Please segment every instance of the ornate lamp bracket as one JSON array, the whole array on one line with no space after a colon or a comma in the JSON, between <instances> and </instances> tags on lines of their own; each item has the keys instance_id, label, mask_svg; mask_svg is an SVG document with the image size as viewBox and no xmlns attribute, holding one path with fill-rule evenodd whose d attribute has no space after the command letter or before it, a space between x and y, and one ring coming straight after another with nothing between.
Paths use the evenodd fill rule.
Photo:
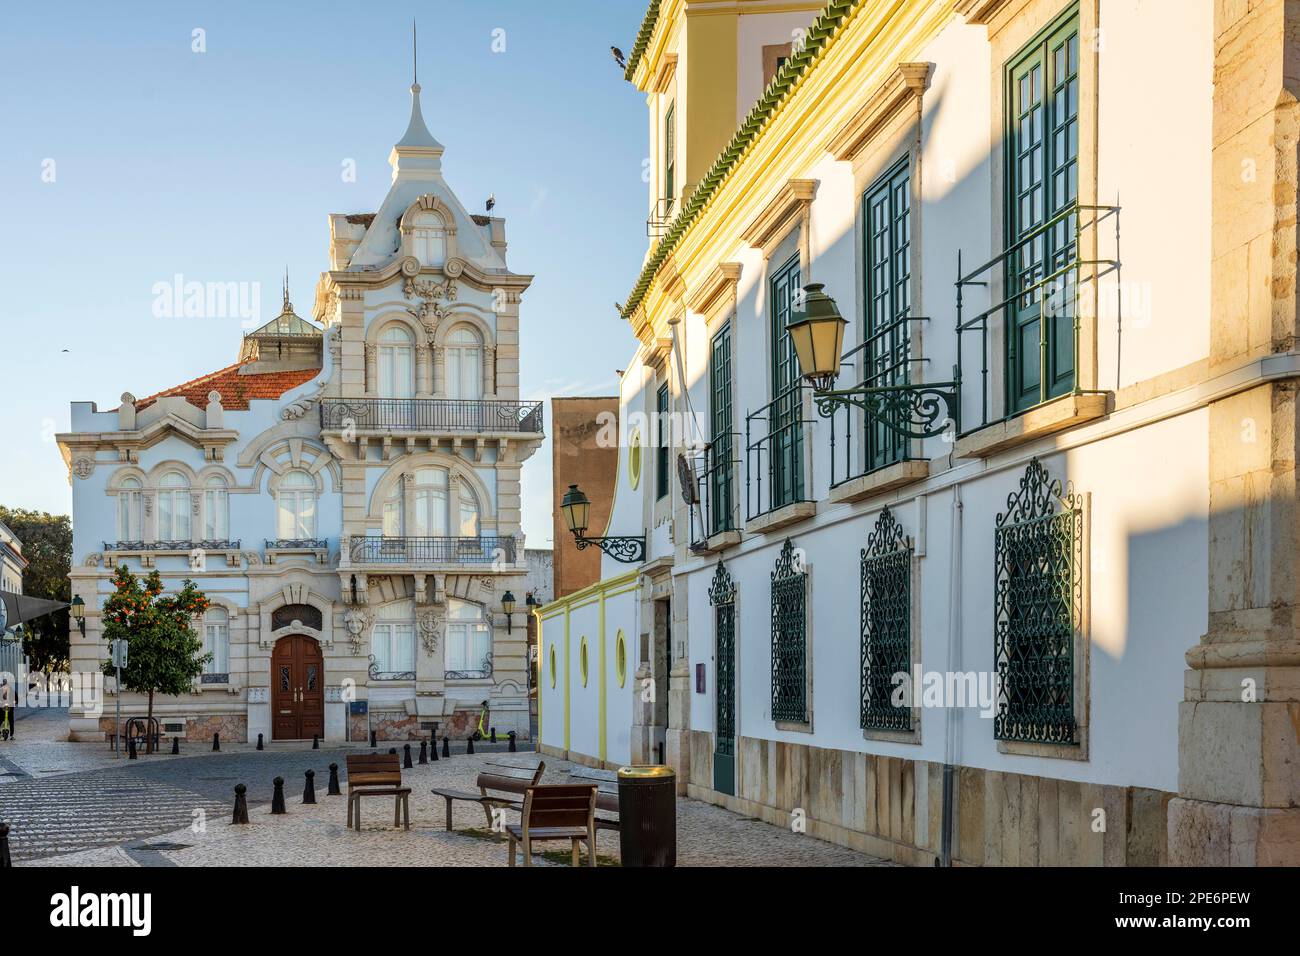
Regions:
<instances>
[{"instance_id":1,"label":"ornate lamp bracket","mask_svg":"<svg viewBox=\"0 0 1300 956\"><path fill-rule=\"evenodd\" d=\"M622 563L639 564L646 560L646 536L620 536L586 537L575 532L575 541L578 551L594 545L611 558Z\"/></svg>"},{"instance_id":2,"label":"ornate lamp bracket","mask_svg":"<svg viewBox=\"0 0 1300 956\"><path fill-rule=\"evenodd\" d=\"M852 406L863 410L866 415L895 433L906 438L920 439L942 436L950 427L960 432L960 385L956 382L919 384L815 391L813 397L818 413L827 419L840 407Z\"/></svg>"}]
</instances>

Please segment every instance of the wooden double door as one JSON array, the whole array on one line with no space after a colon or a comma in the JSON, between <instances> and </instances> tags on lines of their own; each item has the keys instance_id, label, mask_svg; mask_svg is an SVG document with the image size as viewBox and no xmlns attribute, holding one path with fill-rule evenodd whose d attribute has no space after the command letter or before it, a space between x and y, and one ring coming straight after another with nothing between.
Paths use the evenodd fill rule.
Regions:
<instances>
[{"instance_id":1,"label":"wooden double door","mask_svg":"<svg viewBox=\"0 0 1300 956\"><path fill-rule=\"evenodd\" d=\"M319 644L311 638L304 635L290 635L278 641L272 658L272 740L293 740L324 736L324 689L323 658Z\"/></svg>"}]
</instances>

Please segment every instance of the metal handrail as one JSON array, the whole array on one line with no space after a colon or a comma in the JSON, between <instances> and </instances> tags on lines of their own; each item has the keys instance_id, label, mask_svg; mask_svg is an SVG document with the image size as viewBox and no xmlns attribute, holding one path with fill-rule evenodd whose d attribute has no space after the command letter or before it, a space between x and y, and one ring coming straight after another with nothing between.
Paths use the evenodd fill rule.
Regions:
<instances>
[{"instance_id":1,"label":"metal handrail","mask_svg":"<svg viewBox=\"0 0 1300 956\"><path fill-rule=\"evenodd\" d=\"M802 379L784 389L759 409L746 415L745 428L746 474L746 519L752 519L780 507L809 500L802 473L803 461L803 426L811 421L803 416L803 392L812 388ZM769 445L784 435L788 435L792 470L791 487L788 501L784 495L779 502L773 503L771 497L776 475L774 457ZM775 430L771 427L772 411L781 402L788 403L793 413L788 421L782 422ZM751 438L754 421L762 421L768 430L766 434L756 439ZM763 505L763 480L764 466L768 474L769 485L767 504ZM765 453L767 457L766 467L761 461Z\"/></svg>"},{"instance_id":2,"label":"metal handrail","mask_svg":"<svg viewBox=\"0 0 1300 956\"><path fill-rule=\"evenodd\" d=\"M395 536L355 535L350 539L349 550L350 561L361 564L464 564L481 565L502 562L514 564L516 560L516 542L513 536L482 535L478 536Z\"/></svg>"},{"instance_id":3,"label":"metal handrail","mask_svg":"<svg viewBox=\"0 0 1300 956\"><path fill-rule=\"evenodd\" d=\"M963 382L964 357L963 334L970 332L979 332L981 351L981 414L979 423L961 434L1005 420L1020 412L1010 412L995 420L989 418L989 318L1027 297L1037 297L1046 287L1055 285L1065 276L1075 273L1075 296L1082 281L1096 282L1105 275L1120 272L1119 245L1120 235L1119 206L1086 204L1074 202L1023 235L986 262L968 272L963 270L962 255L958 250L958 277L956 284L957 383ZM1045 274L1033 282L1024 284L1008 280L1005 270L1013 268L1012 259L1028 245L1066 223L1072 224L1073 236L1067 246L1073 253L1059 265L1044 261ZM1003 268L1004 296L970 318L963 318L965 286L987 286L997 267ZM1114 219L1115 258L1083 258L1081 254L1085 230L1098 228L1106 219ZM1079 363L1081 324L1078 306L1073 310L1073 362L1071 394L1082 394L1094 390L1083 390L1079 383ZM1117 292L1117 320L1122 326L1122 289ZM1046 327L1044 323L1039 345L1040 350L1046 349ZM1087 269L1089 274L1080 279L1079 273ZM1040 368L1045 370L1048 363L1040 361Z\"/></svg>"},{"instance_id":4,"label":"metal handrail","mask_svg":"<svg viewBox=\"0 0 1300 956\"><path fill-rule=\"evenodd\" d=\"M690 548L700 550L710 536L730 531L739 530L737 492L735 485L736 467L740 460L729 455L720 458L718 452L719 444L725 439L728 448L734 451L739 440L739 433L730 431L714 437L714 441L702 448L696 458L697 468L695 476L696 498L699 504L698 515L695 508L691 509L692 530ZM716 500L715 491L719 490L719 484L725 489L726 508Z\"/></svg>"},{"instance_id":5,"label":"metal handrail","mask_svg":"<svg viewBox=\"0 0 1300 956\"><path fill-rule=\"evenodd\" d=\"M543 432L543 403L495 400L445 399L401 399L364 397L360 398L328 399L320 401L320 422L323 430L338 430L350 427L361 430L485 432L508 432L538 434Z\"/></svg>"}]
</instances>

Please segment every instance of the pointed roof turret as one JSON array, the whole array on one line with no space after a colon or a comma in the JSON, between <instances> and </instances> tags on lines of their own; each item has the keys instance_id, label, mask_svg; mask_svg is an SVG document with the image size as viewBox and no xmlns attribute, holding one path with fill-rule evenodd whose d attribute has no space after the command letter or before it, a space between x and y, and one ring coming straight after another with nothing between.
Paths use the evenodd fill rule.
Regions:
<instances>
[{"instance_id":1,"label":"pointed roof turret","mask_svg":"<svg viewBox=\"0 0 1300 956\"><path fill-rule=\"evenodd\" d=\"M431 178L431 174L437 174L441 167L440 159L444 148L432 135L428 129L422 114L420 96L421 88L418 82L418 54L416 50L416 33L413 21L413 82L410 89L412 100L410 121L405 132L393 149L389 161L393 168L393 181L405 176L412 178Z\"/></svg>"}]
</instances>

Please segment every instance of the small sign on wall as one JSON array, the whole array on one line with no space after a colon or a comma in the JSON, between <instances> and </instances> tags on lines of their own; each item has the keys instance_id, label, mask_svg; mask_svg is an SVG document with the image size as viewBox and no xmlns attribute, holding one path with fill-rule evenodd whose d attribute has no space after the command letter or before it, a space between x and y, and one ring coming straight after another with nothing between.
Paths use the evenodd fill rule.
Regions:
<instances>
[{"instance_id":1,"label":"small sign on wall","mask_svg":"<svg viewBox=\"0 0 1300 956\"><path fill-rule=\"evenodd\" d=\"M706 674L704 661L696 663L695 678L695 690L697 694L704 694L706 691Z\"/></svg>"},{"instance_id":2,"label":"small sign on wall","mask_svg":"<svg viewBox=\"0 0 1300 956\"><path fill-rule=\"evenodd\" d=\"M353 715L366 715L368 712L368 701L364 700L359 701L354 701L350 702L350 713Z\"/></svg>"}]
</instances>

